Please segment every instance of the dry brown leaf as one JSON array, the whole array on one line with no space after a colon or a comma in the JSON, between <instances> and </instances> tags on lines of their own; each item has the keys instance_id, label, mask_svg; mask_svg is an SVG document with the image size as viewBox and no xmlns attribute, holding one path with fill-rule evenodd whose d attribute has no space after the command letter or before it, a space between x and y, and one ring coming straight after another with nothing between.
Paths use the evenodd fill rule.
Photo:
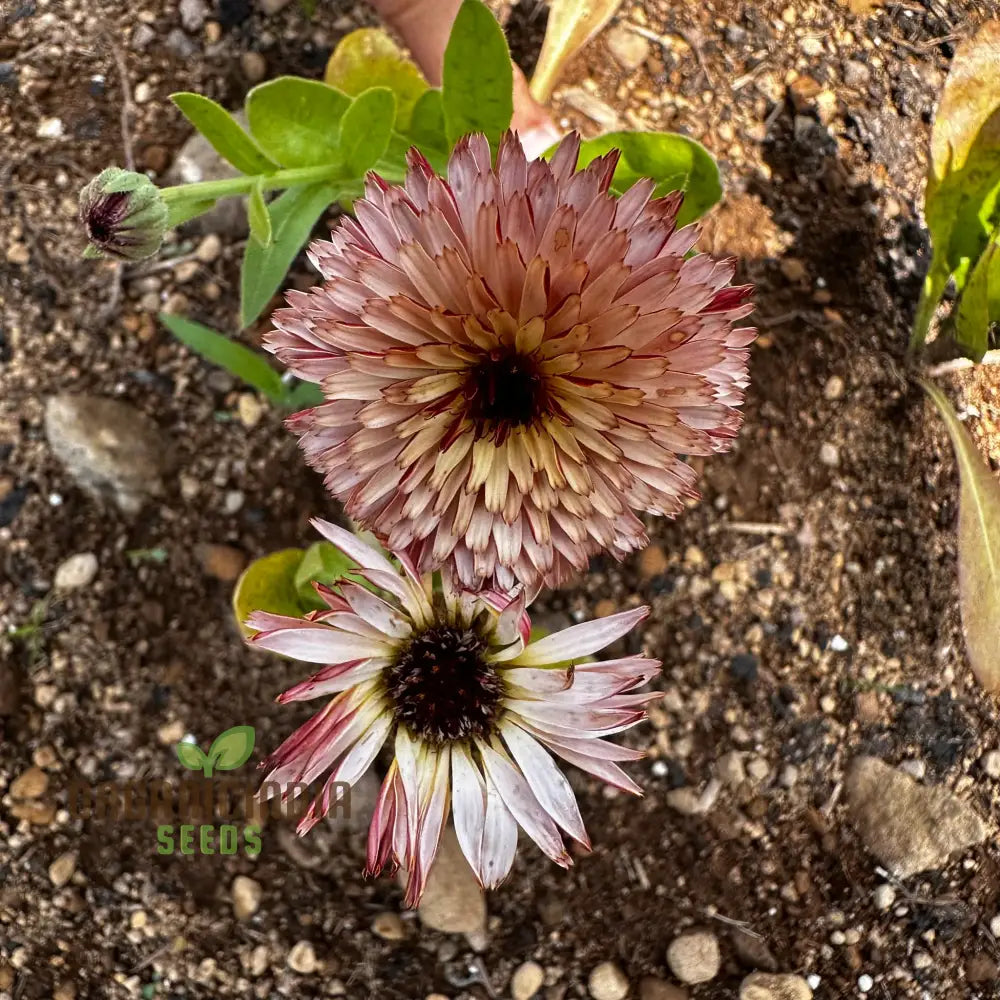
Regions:
<instances>
[{"instance_id":1,"label":"dry brown leaf","mask_svg":"<svg viewBox=\"0 0 1000 1000\"><path fill-rule=\"evenodd\" d=\"M931 143L932 170L939 181L948 173L961 170L976 139L989 146L1000 146L1000 21L989 21L982 26L975 36L959 46L952 61L934 122Z\"/></svg>"},{"instance_id":2,"label":"dry brown leaf","mask_svg":"<svg viewBox=\"0 0 1000 1000\"><path fill-rule=\"evenodd\" d=\"M603 28L621 5L623 0L552 0L544 41L530 86L531 95L541 103L545 103L551 95L554 86L566 62Z\"/></svg>"},{"instance_id":3,"label":"dry brown leaf","mask_svg":"<svg viewBox=\"0 0 1000 1000\"><path fill-rule=\"evenodd\" d=\"M971 437L960 422L944 393L933 384L923 381L922 385L942 415L954 448L960 471L960 506L958 528L958 547L960 602L969 659L976 678L987 691L1000 691L1000 482L984 461Z\"/></svg>"}]
</instances>

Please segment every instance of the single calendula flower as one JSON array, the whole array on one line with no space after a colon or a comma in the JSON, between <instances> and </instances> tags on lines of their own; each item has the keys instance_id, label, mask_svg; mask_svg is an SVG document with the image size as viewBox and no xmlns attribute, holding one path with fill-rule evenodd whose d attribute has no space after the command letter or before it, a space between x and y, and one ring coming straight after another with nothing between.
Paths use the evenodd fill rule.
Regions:
<instances>
[{"instance_id":1,"label":"single calendula flower","mask_svg":"<svg viewBox=\"0 0 1000 1000\"><path fill-rule=\"evenodd\" d=\"M644 607L569 628L531 643L523 593L513 600L496 592L475 594L451 588L447 572L437 593L405 555L398 556L402 571L352 533L318 520L317 529L360 566L358 572L385 596L352 582L340 583L335 591L315 585L329 608L302 619L259 612L249 618L253 645L325 667L282 695L282 703L333 695L325 707L281 745L263 765L271 770L264 781L286 789L329 777L298 825L300 835L311 829L330 808L342 782L353 785L372 764L385 743L392 743L393 757L378 798L368 840L367 873L402 866L408 874L407 903L415 906L423 890L450 808L460 846L483 887L497 886L512 868L519 825L552 860L566 868L572 863L562 835L590 847L573 791L551 754L627 791L641 793L617 764L643 755L600 738L629 728L645 717L644 707L657 694L635 692L660 671L657 660L634 656L601 662L567 663L592 654L627 633L649 613Z\"/></svg>"},{"instance_id":2,"label":"single calendula flower","mask_svg":"<svg viewBox=\"0 0 1000 1000\"><path fill-rule=\"evenodd\" d=\"M414 150L404 188L369 175L366 196L328 241L311 244L311 258L326 281L309 293L289 292L289 308L276 312L268 345L297 376L320 383L327 402L290 418L308 458L357 523L372 531L394 551L407 549L424 572L448 564L467 587L558 584L602 549L620 559L649 541L635 510L675 516L694 492L695 472L681 457L724 451L738 430L752 329L732 325L751 311L749 286L731 287L736 262L689 254L698 229L675 227L681 193L650 201L654 182L642 179L619 198L608 190L620 154L615 149L576 172L580 138L571 134L548 161L528 161L515 134L506 135L494 166L485 137L471 134L456 145L445 180Z\"/></svg>"},{"instance_id":3,"label":"single calendula flower","mask_svg":"<svg viewBox=\"0 0 1000 1000\"><path fill-rule=\"evenodd\" d=\"M81 190L79 202L79 216L85 227L89 241L84 256L105 256L134 261L150 257L158 251L167 227L168 209L157 187L146 175L111 166L103 171Z\"/></svg>"}]
</instances>

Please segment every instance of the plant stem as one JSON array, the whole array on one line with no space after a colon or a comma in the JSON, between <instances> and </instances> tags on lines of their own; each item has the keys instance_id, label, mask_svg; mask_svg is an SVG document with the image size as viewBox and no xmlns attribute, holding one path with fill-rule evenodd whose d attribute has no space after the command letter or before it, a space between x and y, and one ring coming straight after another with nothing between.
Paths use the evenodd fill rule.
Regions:
<instances>
[{"instance_id":1,"label":"plant stem","mask_svg":"<svg viewBox=\"0 0 1000 1000\"><path fill-rule=\"evenodd\" d=\"M160 194L167 204L191 201L207 201L224 197L248 194L259 181L263 192L326 181L346 183L354 179L344 176L343 166L336 164L325 164L316 166L283 169L267 175L241 175L236 177L178 185L160 189ZM403 171L390 169L379 170L386 180L399 183L403 178Z\"/></svg>"},{"instance_id":2,"label":"plant stem","mask_svg":"<svg viewBox=\"0 0 1000 1000\"><path fill-rule=\"evenodd\" d=\"M262 190L267 191L330 180L344 179L342 168L338 165L327 165L280 170L268 175L245 175L217 180L189 183L161 189L161 195L167 203L182 201L200 201L248 193L260 179Z\"/></svg>"}]
</instances>

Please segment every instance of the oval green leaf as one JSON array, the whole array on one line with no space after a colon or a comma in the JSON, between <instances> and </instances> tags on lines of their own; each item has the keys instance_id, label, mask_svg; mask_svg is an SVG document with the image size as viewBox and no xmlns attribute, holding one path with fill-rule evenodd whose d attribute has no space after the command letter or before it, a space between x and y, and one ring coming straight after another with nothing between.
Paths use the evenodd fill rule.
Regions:
<instances>
[{"instance_id":1,"label":"oval green leaf","mask_svg":"<svg viewBox=\"0 0 1000 1000\"><path fill-rule=\"evenodd\" d=\"M339 142L339 151L348 176L361 177L386 153L392 132L396 109L396 102L392 92L386 87L378 86L364 91L353 100L341 119Z\"/></svg>"},{"instance_id":2,"label":"oval green leaf","mask_svg":"<svg viewBox=\"0 0 1000 1000\"><path fill-rule=\"evenodd\" d=\"M255 732L253 727L248 725L241 725L229 729L220 734L213 742L208 755L214 768L218 770L233 770L243 765L249 758L253 751L255 739Z\"/></svg>"},{"instance_id":3,"label":"oval green leaf","mask_svg":"<svg viewBox=\"0 0 1000 1000\"><path fill-rule=\"evenodd\" d=\"M247 119L252 136L267 155L285 167L301 167L331 164L337 161L337 142L340 120L350 104L350 97L322 82L293 77L281 77L254 87L246 97Z\"/></svg>"},{"instance_id":4,"label":"oval green leaf","mask_svg":"<svg viewBox=\"0 0 1000 1000\"><path fill-rule=\"evenodd\" d=\"M199 94L186 92L171 94L171 99L182 113L220 155L244 174L253 175L270 173L277 169L277 164L270 160L230 114L219 104Z\"/></svg>"},{"instance_id":5,"label":"oval green leaf","mask_svg":"<svg viewBox=\"0 0 1000 1000\"><path fill-rule=\"evenodd\" d=\"M287 616L301 616L303 611L295 586L296 572L304 554L303 549L291 548L272 553L254 561L245 570L238 580L233 592L232 605L236 620L243 634L248 635L253 634L244 624L252 612L259 610Z\"/></svg>"},{"instance_id":6,"label":"oval green leaf","mask_svg":"<svg viewBox=\"0 0 1000 1000\"><path fill-rule=\"evenodd\" d=\"M423 151L431 150L440 153L447 153L449 146L445 128L442 91L438 89L426 90L414 107L408 134L415 144Z\"/></svg>"},{"instance_id":7,"label":"oval green leaf","mask_svg":"<svg viewBox=\"0 0 1000 1000\"><path fill-rule=\"evenodd\" d=\"M451 146L463 135L473 132L483 132L494 146L510 124L513 112L513 70L507 43L502 30L490 11L480 0L463 0L453 26L445 54L443 68L443 108L446 133Z\"/></svg>"},{"instance_id":8,"label":"oval green leaf","mask_svg":"<svg viewBox=\"0 0 1000 1000\"><path fill-rule=\"evenodd\" d=\"M969 660L978 682L988 691L1000 691L1000 524L1000 482L984 461L972 438L962 425L943 392L930 382L920 381L941 414L953 445L960 472L960 491L958 533L958 552L960 603Z\"/></svg>"},{"instance_id":9,"label":"oval green leaf","mask_svg":"<svg viewBox=\"0 0 1000 1000\"><path fill-rule=\"evenodd\" d=\"M698 218L719 201L722 195L722 188L717 164L709 152L695 140L673 133L633 132L613 132L583 141L579 161L580 169L615 147L621 150L621 156L610 187L614 193L621 195L641 178L651 178L657 183L652 196L660 197L672 191L683 191L685 196L678 217L678 225L682 226ZM555 147L544 155L550 156Z\"/></svg>"},{"instance_id":10,"label":"oval green leaf","mask_svg":"<svg viewBox=\"0 0 1000 1000\"><path fill-rule=\"evenodd\" d=\"M351 32L341 39L329 60L324 75L324 81L348 95L357 96L370 87L388 87L396 97L394 127L397 132L409 131L414 106L429 85L415 64L407 58L384 30L377 28L362 28Z\"/></svg>"},{"instance_id":11,"label":"oval green leaf","mask_svg":"<svg viewBox=\"0 0 1000 1000\"><path fill-rule=\"evenodd\" d=\"M295 587L298 599L304 607L311 609L324 609L328 606L318 597L312 585L314 581L329 587L345 579L370 588L367 580L352 574L358 568L355 562L329 542L323 541L311 545L306 551L295 573Z\"/></svg>"}]
</instances>

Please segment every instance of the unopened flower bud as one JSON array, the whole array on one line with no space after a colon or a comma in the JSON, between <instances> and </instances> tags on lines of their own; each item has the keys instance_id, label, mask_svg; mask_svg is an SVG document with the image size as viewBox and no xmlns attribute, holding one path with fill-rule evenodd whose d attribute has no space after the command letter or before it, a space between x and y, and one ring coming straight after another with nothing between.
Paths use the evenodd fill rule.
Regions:
<instances>
[{"instance_id":1,"label":"unopened flower bud","mask_svg":"<svg viewBox=\"0 0 1000 1000\"><path fill-rule=\"evenodd\" d=\"M168 209L158 189L145 175L111 166L103 171L81 190L80 197L80 218L86 227L89 243L84 253L87 257L108 256L124 260L142 260L155 254L160 247L167 225Z\"/></svg>"}]
</instances>

